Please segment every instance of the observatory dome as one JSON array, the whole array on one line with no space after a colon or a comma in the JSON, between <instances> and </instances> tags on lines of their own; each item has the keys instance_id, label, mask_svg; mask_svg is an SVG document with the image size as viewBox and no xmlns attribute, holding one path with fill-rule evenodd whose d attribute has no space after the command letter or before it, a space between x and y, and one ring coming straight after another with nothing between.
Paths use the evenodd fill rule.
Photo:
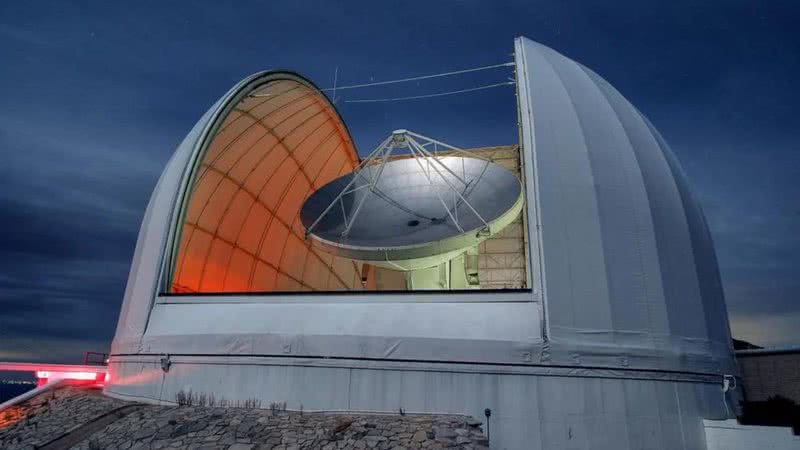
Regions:
<instances>
[{"instance_id":1,"label":"observatory dome","mask_svg":"<svg viewBox=\"0 0 800 450\"><path fill-rule=\"evenodd\" d=\"M526 39L517 40L520 109L524 146L532 151L536 202L542 287L550 341L563 348L562 361L574 359L607 363L610 353L626 364L639 357L645 366L720 372L733 370L732 350L727 313L715 254L704 216L672 151L653 125L610 84L586 67L542 45ZM582 353L575 346L598 350Z\"/></svg>"},{"instance_id":2,"label":"observatory dome","mask_svg":"<svg viewBox=\"0 0 800 450\"><path fill-rule=\"evenodd\" d=\"M492 448L633 448L647 443L662 449L703 448L702 419L730 416L730 394L722 378L736 374L725 304L713 244L701 209L673 153L646 117L596 73L553 50L524 38L517 38L514 51L520 145L474 152L506 165L497 186L513 186L509 204L490 217L503 217L502 232L468 241L471 248L448 256L419 287L462 276L474 289L415 290L399 273L369 260L376 245L320 249L313 240L324 240L326 230L348 222L325 223L309 237L316 213L302 220L303 207L318 208L313 199L328 194L326 186L341 184L362 164L345 124L328 98L307 79L290 72L261 72L239 82L202 116L171 157L153 192L142 223L110 358L109 396L168 403L185 389L232 401L259 398L263 404L285 401L290 409L443 412L483 417L486 407L498 412L491 417ZM386 186L408 173L399 157L386 163ZM501 283L487 274L510 273ZM404 224L417 222L397 212Z\"/></svg>"}]
</instances>

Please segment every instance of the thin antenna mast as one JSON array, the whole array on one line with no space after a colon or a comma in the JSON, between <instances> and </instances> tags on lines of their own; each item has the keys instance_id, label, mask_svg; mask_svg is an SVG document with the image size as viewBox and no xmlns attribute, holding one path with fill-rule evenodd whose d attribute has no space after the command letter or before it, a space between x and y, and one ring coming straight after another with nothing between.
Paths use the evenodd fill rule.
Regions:
<instances>
[{"instance_id":1,"label":"thin antenna mast","mask_svg":"<svg viewBox=\"0 0 800 450\"><path fill-rule=\"evenodd\" d=\"M336 96L336 92L338 76L338 66L336 66L335 69L333 86L332 91L332 103L336 104L337 100Z\"/></svg>"}]
</instances>

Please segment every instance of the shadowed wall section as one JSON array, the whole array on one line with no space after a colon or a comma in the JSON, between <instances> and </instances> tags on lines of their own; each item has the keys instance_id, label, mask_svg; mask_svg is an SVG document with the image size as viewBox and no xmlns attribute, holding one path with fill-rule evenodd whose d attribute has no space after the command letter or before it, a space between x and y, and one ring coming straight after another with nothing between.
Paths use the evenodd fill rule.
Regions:
<instances>
[{"instance_id":1,"label":"shadowed wall section","mask_svg":"<svg viewBox=\"0 0 800 450\"><path fill-rule=\"evenodd\" d=\"M196 172L180 232L180 242L169 289L174 293L247 292L362 289L360 265L310 248L299 220L298 211L307 197L316 189L337 177L350 172L358 163L358 157L346 128L328 102L317 90L293 80L279 80L266 83L241 100L225 118L209 145Z\"/></svg>"}]
</instances>

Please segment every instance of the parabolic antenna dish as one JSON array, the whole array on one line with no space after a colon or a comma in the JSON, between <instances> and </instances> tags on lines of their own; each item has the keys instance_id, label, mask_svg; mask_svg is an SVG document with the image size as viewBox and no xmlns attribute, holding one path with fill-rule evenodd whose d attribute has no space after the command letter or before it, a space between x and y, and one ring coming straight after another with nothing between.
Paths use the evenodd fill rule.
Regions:
<instances>
[{"instance_id":1,"label":"parabolic antenna dish","mask_svg":"<svg viewBox=\"0 0 800 450\"><path fill-rule=\"evenodd\" d=\"M336 179L317 190L306 200L301 211L301 220L309 237L327 252L389 268L408 271L435 266L460 254L496 233L516 219L522 208L523 202L521 183L512 172L490 161L466 156L416 156L412 154L369 164L359 170Z\"/></svg>"}]
</instances>

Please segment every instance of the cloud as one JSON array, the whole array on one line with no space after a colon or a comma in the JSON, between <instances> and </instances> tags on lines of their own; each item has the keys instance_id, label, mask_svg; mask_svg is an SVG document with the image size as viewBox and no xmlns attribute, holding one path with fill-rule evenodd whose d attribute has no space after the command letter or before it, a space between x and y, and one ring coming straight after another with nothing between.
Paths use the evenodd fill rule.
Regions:
<instances>
[{"instance_id":1,"label":"cloud","mask_svg":"<svg viewBox=\"0 0 800 450\"><path fill-rule=\"evenodd\" d=\"M6 338L0 334L0 360L10 362L22 362L68 364L77 364L82 363L85 352L92 351L104 353L108 353L108 342L100 339L73 339L60 337L52 338L46 335L37 336L32 338Z\"/></svg>"}]
</instances>

